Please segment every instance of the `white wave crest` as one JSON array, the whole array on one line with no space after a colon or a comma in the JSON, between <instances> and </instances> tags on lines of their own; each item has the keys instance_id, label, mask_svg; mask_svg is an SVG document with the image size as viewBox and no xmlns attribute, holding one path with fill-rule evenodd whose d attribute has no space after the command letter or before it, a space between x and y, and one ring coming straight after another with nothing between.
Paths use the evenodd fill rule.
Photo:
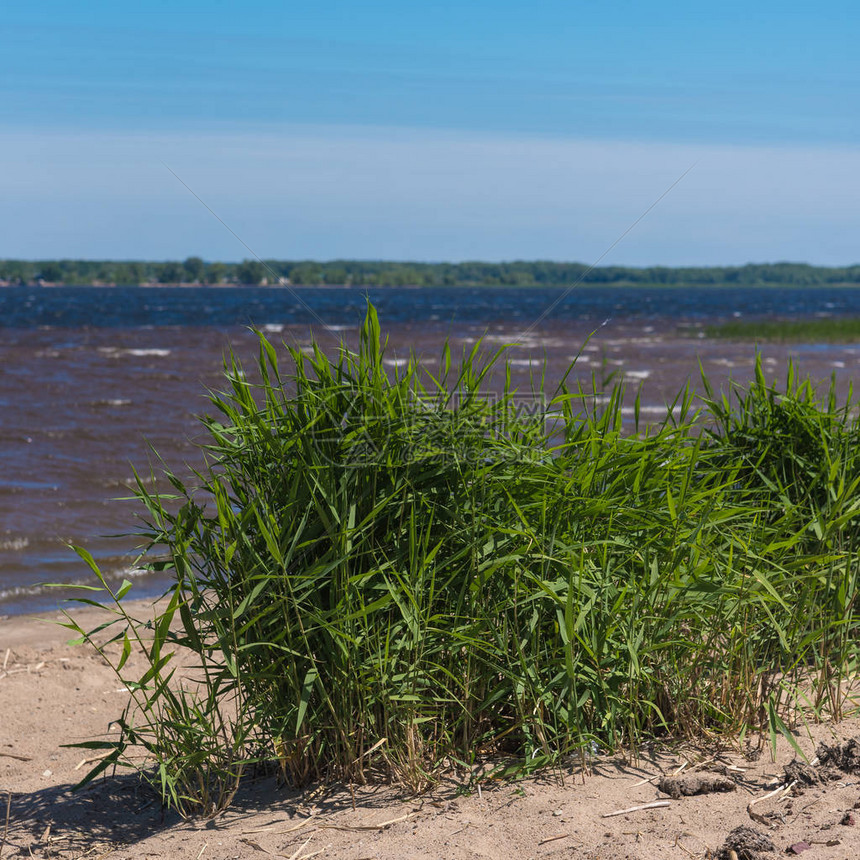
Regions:
<instances>
[{"instance_id":1,"label":"white wave crest","mask_svg":"<svg viewBox=\"0 0 860 860\"><path fill-rule=\"evenodd\" d=\"M125 356L146 357L166 357L171 354L171 350L163 348L129 348L107 347L98 347L98 351L110 358L117 358Z\"/></svg>"},{"instance_id":2,"label":"white wave crest","mask_svg":"<svg viewBox=\"0 0 860 860\"><path fill-rule=\"evenodd\" d=\"M0 540L0 550L19 551L25 549L29 546L29 539L25 537L23 538L12 538Z\"/></svg>"}]
</instances>

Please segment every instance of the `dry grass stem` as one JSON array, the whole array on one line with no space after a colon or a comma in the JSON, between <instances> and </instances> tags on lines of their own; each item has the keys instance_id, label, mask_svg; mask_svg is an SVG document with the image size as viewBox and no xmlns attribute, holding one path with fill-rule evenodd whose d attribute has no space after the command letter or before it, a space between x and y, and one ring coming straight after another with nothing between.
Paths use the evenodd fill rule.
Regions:
<instances>
[{"instance_id":1,"label":"dry grass stem","mask_svg":"<svg viewBox=\"0 0 860 860\"><path fill-rule=\"evenodd\" d=\"M789 783L783 784L774 789L761 797L751 800L747 805L747 812L752 819L760 823L769 825L770 823L766 818L759 813L754 811L753 807L765 801L781 795L788 795L797 783L796 779Z\"/></svg>"},{"instance_id":2,"label":"dry grass stem","mask_svg":"<svg viewBox=\"0 0 860 860\"><path fill-rule=\"evenodd\" d=\"M298 848L289 856L288 860L296 860L296 859L310 842L313 837L308 837L304 843ZM285 854L280 856L286 856Z\"/></svg>"},{"instance_id":3,"label":"dry grass stem","mask_svg":"<svg viewBox=\"0 0 860 860\"><path fill-rule=\"evenodd\" d=\"M644 810L667 807L672 804L668 801L655 801L645 804L631 807L603 814L601 818L608 818Z\"/></svg>"},{"instance_id":4,"label":"dry grass stem","mask_svg":"<svg viewBox=\"0 0 860 860\"><path fill-rule=\"evenodd\" d=\"M290 827L281 829L274 829L270 827L259 828L250 830L240 831L244 835L249 835L263 833L275 835L281 835L294 832L316 821L315 816L310 816L299 823Z\"/></svg>"},{"instance_id":5,"label":"dry grass stem","mask_svg":"<svg viewBox=\"0 0 860 860\"><path fill-rule=\"evenodd\" d=\"M419 813L411 812L376 824L364 825L349 825L321 824L317 826L321 829L333 829L347 831L379 831L384 830L397 823L405 821Z\"/></svg>"},{"instance_id":6,"label":"dry grass stem","mask_svg":"<svg viewBox=\"0 0 860 860\"><path fill-rule=\"evenodd\" d=\"M542 839L537 845L542 845L565 838L569 837L571 835L568 833L561 833Z\"/></svg>"}]
</instances>

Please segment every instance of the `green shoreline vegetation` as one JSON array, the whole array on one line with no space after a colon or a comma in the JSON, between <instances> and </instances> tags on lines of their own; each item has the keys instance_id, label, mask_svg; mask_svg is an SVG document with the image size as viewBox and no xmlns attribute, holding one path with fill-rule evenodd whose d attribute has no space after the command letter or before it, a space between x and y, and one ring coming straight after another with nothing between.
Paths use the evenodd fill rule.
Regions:
<instances>
[{"instance_id":1,"label":"green shoreline vegetation","mask_svg":"<svg viewBox=\"0 0 860 860\"><path fill-rule=\"evenodd\" d=\"M639 268L616 266L590 267L585 264L542 261L435 263L342 260L323 262L311 261L245 260L239 263L207 262L199 257L190 257L183 261L137 261L45 260L40 261L0 260L0 284L123 285L150 284L235 284L252 285L288 283L293 285L372 286L568 286L572 284L630 286L826 286L860 284L860 264L841 267L822 267L786 262L717 267L653 267Z\"/></svg>"},{"instance_id":2,"label":"green shoreline vegetation","mask_svg":"<svg viewBox=\"0 0 860 860\"><path fill-rule=\"evenodd\" d=\"M205 418L207 464L190 487L168 469L169 495L140 478L135 491L145 525L142 565L170 573L174 583L150 619L135 619L125 610L130 581L113 592L86 550L78 550L102 584L81 594L82 603L108 606L112 622L86 631L69 615L67 626L100 649L132 695L113 738L80 744L105 755L85 781L119 764L139 770L181 814L215 815L229 804L243 773L263 763L279 768L286 782L389 780L418 792L452 769L467 785L518 775L655 738L787 737L805 722L841 717L853 707L857 661L860 512L860 423L852 404L796 378L790 364L784 386L768 383L759 361L750 387L722 395L705 386L701 406L683 390L658 423L639 424L638 398L627 398L621 385L513 391L504 350L488 354L480 344L458 358L446 348L434 373L416 363L387 372L380 324L370 306L357 352L290 349L282 355L261 335L258 369L253 376L227 357L224 391L209 394L215 415ZM132 648L145 656L145 673L129 673ZM172 676L178 665L191 665L195 683Z\"/></svg>"},{"instance_id":3,"label":"green shoreline vegetation","mask_svg":"<svg viewBox=\"0 0 860 860\"><path fill-rule=\"evenodd\" d=\"M860 318L827 318L791 320L754 320L732 321L722 324L705 326L704 330L707 337L760 342L804 343L853 343L860 342Z\"/></svg>"}]
</instances>

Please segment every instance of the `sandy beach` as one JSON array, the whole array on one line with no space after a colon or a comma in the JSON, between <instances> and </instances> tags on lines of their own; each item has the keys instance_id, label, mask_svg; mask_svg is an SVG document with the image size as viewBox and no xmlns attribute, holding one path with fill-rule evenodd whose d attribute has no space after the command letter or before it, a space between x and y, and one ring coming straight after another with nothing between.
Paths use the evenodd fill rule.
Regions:
<instances>
[{"instance_id":1,"label":"sandy beach","mask_svg":"<svg viewBox=\"0 0 860 860\"><path fill-rule=\"evenodd\" d=\"M482 786L481 792L464 793L445 780L432 793L411 798L390 787L343 787L295 792L270 778L248 779L228 812L214 821L185 821L163 810L154 795L132 772L113 774L78 792L69 791L86 771L84 761L94 753L62 745L102 737L123 708L127 692L90 647L67 645L67 631L53 623L61 615L6 617L0 626L0 857L125 858L175 857L219 860L261 856L358 860L408 858L525 858L568 857L604 859L716 857L728 833L741 824L767 833L777 852L800 851L807 859L860 857L860 812L860 776L829 771L829 782L796 788L755 805L756 821L746 809L751 800L763 797L783 781L783 766L794 757L789 745L780 741L775 762L766 749L759 757L740 748L686 745L642 750L636 761L620 755L595 755L586 773L579 762L524 782ZM657 779L683 767L680 775L723 775L737 786L732 791L674 798L656 788ZM860 719L850 719L836 725L818 725L797 734L798 743L811 759L819 742L841 742L860 733ZM608 813L657 802L666 804L607 817Z\"/></svg>"}]
</instances>

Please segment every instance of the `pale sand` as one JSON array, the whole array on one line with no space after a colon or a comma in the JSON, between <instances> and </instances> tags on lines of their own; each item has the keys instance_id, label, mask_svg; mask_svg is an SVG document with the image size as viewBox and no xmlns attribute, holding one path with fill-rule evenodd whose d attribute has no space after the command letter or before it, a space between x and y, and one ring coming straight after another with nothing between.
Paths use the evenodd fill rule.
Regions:
<instances>
[{"instance_id":1,"label":"pale sand","mask_svg":"<svg viewBox=\"0 0 860 860\"><path fill-rule=\"evenodd\" d=\"M677 769L685 760L703 757L690 745L657 755L644 753L637 764L626 764L621 757L597 756L590 776L573 767L534 780L483 788L481 795L458 796L450 784L420 798L404 797L388 787L355 789L355 805L347 787L316 795L279 788L272 778L247 783L229 812L215 821L182 821L162 809L134 774L115 775L73 795L68 790L85 771L77 767L87 754L60 744L99 737L122 709L127 693L95 654L85 648L66 646L67 632L38 618L11 618L0 622L0 688L0 857L125 858L176 857L203 860L274 856L290 858L428 858L603 858L703 858L718 849L729 830L742 823L766 829L749 818L746 807L750 799L766 794L770 780L792 756L783 743L775 765L767 753L751 763L736 751L727 750L723 760L743 768L746 785L734 792L673 799L668 806L603 819L603 813L668 798L642 778ZM755 810L779 813L770 834L779 852L803 840L812 845L803 858L860 858L860 809L854 827L839 822L860 798L860 777L846 775L844 780L780 801L767 800ZM813 726L814 741L804 733L797 739L811 757L817 740L845 739L860 732L860 720L848 720L836 726ZM7 797L11 797L8 833L4 836Z\"/></svg>"}]
</instances>

